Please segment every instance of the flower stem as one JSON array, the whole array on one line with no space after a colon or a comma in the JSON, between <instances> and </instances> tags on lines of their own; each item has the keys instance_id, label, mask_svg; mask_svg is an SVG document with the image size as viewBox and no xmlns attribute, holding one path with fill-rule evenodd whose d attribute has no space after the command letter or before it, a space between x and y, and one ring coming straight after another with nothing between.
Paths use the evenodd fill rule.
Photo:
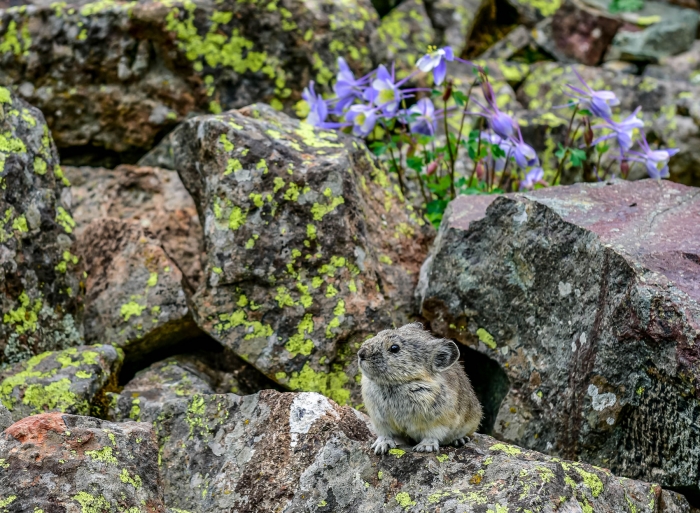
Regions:
<instances>
[{"instance_id":1,"label":"flower stem","mask_svg":"<svg viewBox=\"0 0 700 513\"><path fill-rule=\"evenodd\" d=\"M445 132L446 140L450 162L449 166L450 182L450 190L451 198L455 199L456 195L455 182L455 158L453 155L447 118L447 99L444 99L444 113L443 117Z\"/></svg>"}]
</instances>

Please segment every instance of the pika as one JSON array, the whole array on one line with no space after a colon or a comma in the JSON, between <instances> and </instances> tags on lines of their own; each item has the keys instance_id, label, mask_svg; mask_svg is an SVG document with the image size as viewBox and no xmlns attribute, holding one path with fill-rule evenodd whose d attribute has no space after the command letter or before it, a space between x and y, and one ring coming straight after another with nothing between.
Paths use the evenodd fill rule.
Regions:
<instances>
[{"instance_id":1,"label":"pika","mask_svg":"<svg viewBox=\"0 0 700 513\"><path fill-rule=\"evenodd\" d=\"M395 436L407 437L419 443L412 450L420 452L437 452L440 445L464 446L477 428L482 418L482 409L469 380L461 364L457 363L460 353L456 344L449 340L435 338L418 323L412 323L397 329L385 330L364 342L358 353L359 366L362 372L361 386L364 403L379 437L372 446L376 454L383 454L396 447Z\"/></svg>"}]
</instances>

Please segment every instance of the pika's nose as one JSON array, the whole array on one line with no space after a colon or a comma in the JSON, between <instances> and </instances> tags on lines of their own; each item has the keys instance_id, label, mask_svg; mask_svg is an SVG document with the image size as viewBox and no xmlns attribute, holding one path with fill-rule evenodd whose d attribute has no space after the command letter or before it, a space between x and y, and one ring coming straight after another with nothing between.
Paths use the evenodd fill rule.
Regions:
<instances>
[{"instance_id":1,"label":"pika's nose","mask_svg":"<svg viewBox=\"0 0 700 513\"><path fill-rule=\"evenodd\" d=\"M361 348L358 352L358 356L360 359L361 360L365 360L367 357L367 349L365 348Z\"/></svg>"}]
</instances>

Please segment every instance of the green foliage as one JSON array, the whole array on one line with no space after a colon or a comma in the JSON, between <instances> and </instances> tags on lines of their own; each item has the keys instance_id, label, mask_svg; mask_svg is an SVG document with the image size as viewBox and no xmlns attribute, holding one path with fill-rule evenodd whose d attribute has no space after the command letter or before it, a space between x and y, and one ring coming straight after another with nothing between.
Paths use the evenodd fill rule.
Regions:
<instances>
[{"instance_id":1,"label":"green foliage","mask_svg":"<svg viewBox=\"0 0 700 513\"><path fill-rule=\"evenodd\" d=\"M635 12L641 10L645 4L645 0L611 0L609 6L609 10L611 13L630 12Z\"/></svg>"}]
</instances>

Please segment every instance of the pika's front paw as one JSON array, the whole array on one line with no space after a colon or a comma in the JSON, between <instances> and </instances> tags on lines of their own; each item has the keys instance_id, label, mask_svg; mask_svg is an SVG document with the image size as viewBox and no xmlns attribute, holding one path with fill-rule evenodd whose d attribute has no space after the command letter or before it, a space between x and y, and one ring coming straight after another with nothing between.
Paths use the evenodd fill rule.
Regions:
<instances>
[{"instance_id":1,"label":"pika's front paw","mask_svg":"<svg viewBox=\"0 0 700 513\"><path fill-rule=\"evenodd\" d=\"M413 451L420 452L437 452L439 449L439 441L436 439L424 439L417 445L413 449Z\"/></svg>"},{"instance_id":2,"label":"pika's front paw","mask_svg":"<svg viewBox=\"0 0 700 513\"><path fill-rule=\"evenodd\" d=\"M387 453L390 449L396 448L396 443L391 437L379 436L371 446L374 450L375 454L379 455Z\"/></svg>"},{"instance_id":3,"label":"pika's front paw","mask_svg":"<svg viewBox=\"0 0 700 513\"><path fill-rule=\"evenodd\" d=\"M472 440L468 437L463 437L465 438L460 438L453 441L452 444L456 447L460 447L465 445L471 441Z\"/></svg>"}]
</instances>

